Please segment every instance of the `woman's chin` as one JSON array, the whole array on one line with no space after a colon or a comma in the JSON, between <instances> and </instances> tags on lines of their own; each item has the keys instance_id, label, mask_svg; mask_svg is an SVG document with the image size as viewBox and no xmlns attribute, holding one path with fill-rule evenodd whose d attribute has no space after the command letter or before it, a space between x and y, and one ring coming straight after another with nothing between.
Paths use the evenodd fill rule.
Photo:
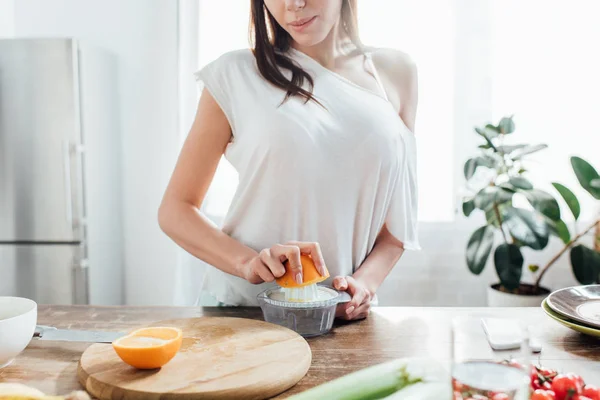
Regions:
<instances>
[{"instance_id":1,"label":"woman's chin","mask_svg":"<svg viewBox=\"0 0 600 400\"><path fill-rule=\"evenodd\" d=\"M311 47L317 45L323 41L327 35L323 35L311 33L303 33L292 32L290 35L296 44L304 48Z\"/></svg>"}]
</instances>

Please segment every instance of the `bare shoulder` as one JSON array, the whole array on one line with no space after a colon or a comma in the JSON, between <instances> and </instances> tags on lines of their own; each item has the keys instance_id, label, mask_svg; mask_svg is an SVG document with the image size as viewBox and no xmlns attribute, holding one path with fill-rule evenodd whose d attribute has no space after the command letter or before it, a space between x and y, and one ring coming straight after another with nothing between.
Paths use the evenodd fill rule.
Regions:
<instances>
[{"instance_id":1,"label":"bare shoulder","mask_svg":"<svg viewBox=\"0 0 600 400\"><path fill-rule=\"evenodd\" d=\"M416 114L418 99L418 79L417 66L413 58L407 53L396 49L382 48L368 48L367 50L371 55L376 68L382 77L384 84L388 86L389 96L390 100L397 108L400 116L408 128L414 132Z\"/></svg>"},{"instance_id":2,"label":"bare shoulder","mask_svg":"<svg viewBox=\"0 0 600 400\"><path fill-rule=\"evenodd\" d=\"M386 48L369 48L368 50L372 55L373 60L377 68L383 72L389 80L397 84L402 83L406 84L415 80L417 76L417 66L413 58L407 53L401 50Z\"/></svg>"}]
</instances>

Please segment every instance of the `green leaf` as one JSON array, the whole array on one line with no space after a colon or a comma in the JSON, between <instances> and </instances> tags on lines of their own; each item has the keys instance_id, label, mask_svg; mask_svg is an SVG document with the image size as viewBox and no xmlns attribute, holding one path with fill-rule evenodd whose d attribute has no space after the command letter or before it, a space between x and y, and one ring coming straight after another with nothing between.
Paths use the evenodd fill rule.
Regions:
<instances>
[{"instance_id":1,"label":"green leaf","mask_svg":"<svg viewBox=\"0 0 600 400\"><path fill-rule=\"evenodd\" d=\"M525 209L517 208L511 208L507 210L505 217L505 224L513 237L525 245L530 247L535 250L542 250L547 246L549 239L549 228L544 218L533 212Z\"/></svg>"},{"instance_id":2,"label":"green leaf","mask_svg":"<svg viewBox=\"0 0 600 400\"><path fill-rule=\"evenodd\" d=\"M565 201L572 213L576 221L580 215L580 204L577 198L573 192L565 186L559 183L553 182L552 184L562 197Z\"/></svg>"},{"instance_id":3,"label":"green leaf","mask_svg":"<svg viewBox=\"0 0 600 400\"><path fill-rule=\"evenodd\" d=\"M570 260L575 278L582 284L589 284L598 283L600 270L600 254L597 252L581 244L572 247L570 254Z\"/></svg>"},{"instance_id":4,"label":"green leaf","mask_svg":"<svg viewBox=\"0 0 600 400\"><path fill-rule=\"evenodd\" d=\"M507 145L497 146L498 151L505 154L509 154L516 150L522 149L523 148L527 146L526 144L518 144L516 145Z\"/></svg>"},{"instance_id":5,"label":"green leaf","mask_svg":"<svg viewBox=\"0 0 600 400\"><path fill-rule=\"evenodd\" d=\"M500 134L500 128L491 124L488 124L482 128L476 128L478 129L486 135L482 135L492 139L496 137ZM478 132L477 131L480 135L482 134Z\"/></svg>"},{"instance_id":6,"label":"green leaf","mask_svg":"<svg viewBox=\"0 0 600 400\"><path fill-rule=\"evenodd\" d=\"M494 159L490 157L482 157L478 156L470 159L465 163L464 168L464 175L467 180L471 178L475 173L477 167L481 166L489 168L493 167L495 163Z\"/></svg>"},{"instance_id":7,"label":"green leaf","mask_svg":"<svg viewBox=\"0 0 600 400\"><path fill-rule=\"evenodd\" d=\"M591 164L581 158L577 157L571 157L571 163L574 171L581 186L587 191L595 198L600 200L600 188L592 186L591 182L600 178L598 173Z\"/></svg>"},{"instance_id":8,"label":"green leaf","mask_svg":"<svg viewBox=\"0 0 600 400\"><path fill-rule=\"evenodd\" d=\"M537 189L531 189L523 192L530 203L537 211L555 221L559 220L561 217L560 208L555 198L550 194L544 191Z\"/></svg>"},{"instance_id":9,"label":"green leaf","mask_svg":"<svg viewBox=\"0 0 600 400\"><path fill-rule=\"evenodd\" d=\"M544 149L548 147L546 144L540 144L536 145L532 145L534 146L529 145L524 147L524 148L516 150L512 153L511 152L510 157L514 160L520 159L524 156Z\"/></svg>"},{"instance_id":10,"label":"green leaf","mask_svg":"<svg viewBox=\"0 0 600 400\"><path fill-rule=\"evenodd\" d=\"M473 176L477 167L477 158L470 158L465 162L463 170L465 178L468 180Z\"/></svg>"},{"instance_id":11,"label":"green leaf","mask_svg":"<svg viewBox=\"0 0 600 400\"><path fill-rule=\"evenodd\" d=\"M500 226L497 215L493 207L485 211L486 219L488 224L492 225L498 228ZM512 207L512 201L508 201L506 202L498 205L498 210L501 218L503 217L502 216L506 214L507 210L507 209Z\"/></svg>"},{"instance_id":12,"label":"green leaf","mask_svg":"<svg viewBox=\"0 0 600 400\"><path fill-rule=\"evenodd\" d=\"M536 273L539 269L540 268L539 265L535 264L530 264L528 267L528 268L532 273Z\"/></svg>"},{"instance_id":13,"label":"green leaf","mask_svg":"<svg viewBox=\"0 0 600 400\"><path fill-rule=\"evenodd\" d=\"M570 239L570 232L567 226L563 220L554 221L548 218L547 217L546 222L548 225L551 234L555 235L562 240L565 244L569 243Z\"/></svg>"},{"instance_id":14,"label":"green leaf","mask_svg":"<svg viewBox=\"0 0 600 400\"><path fill-rule=\"evenodd\" d=\"M492 147L487 143L485 144L479 145L478 148L483 149L489 149Z\"/></svg>"},{"instance_id":15,"label":"green leaf","mask_svg":"<svg viewBox=\"0 0 600 400\"><path fill-rule=\"evenodd\" d=\"M502 118L498 126L501 133L505 134L509 134L514 132L515 130L515 125L513 120L512 117L505 117L503 118Z\"/></svg>"},{"instance_id":16,"label":"green leaf","mask_svg":"<svg viewBox=\"0 0 600 400\"><path fill-rule=\"evenodd\" d=\"M475 207L484 211L492 208L494 203L501 204L506 202L512 200L513 193L498 186L487 186L481 190L475 195L474 199L474 203Z\"/></svg>"},{"instance_id":17,"label":"green leaf","mask_svg":"<svg viewBox=\"0 0 600 400\"><path fill-rule=\"evenodd\" d=\"M463 213L466 217L470 216L470 215L475 208L474 201L475 200L471 199L466 201L465 200L462 204L462 207Z\"/></svg>"},{"instance_id":18,"label":"green leaf","mask_svg":"<svg viewBox=\"0 0 600 400\"><path fill-rule=\"evenodd\" d=\"M499 133L500 135L500 128L491 124L486 124L484 128L485 131L488 136L488 137L492 138L498 136Z\"/></svg>"},{"instance_id":19,"label":"green leaf","mask_svg":"<svg viewBox=\"0 0 600 400\"><path fill-rule=\"evenodd\" d=\"M513 194L517 192L517 188L516 188L509 182L505 182L497 186L509 192L513 193Z\"/></svg>"},{"instance_id":20,"label":"green leaf","mask_svg":"<svg viewBox=\"0 0 600 400\"><path fill-rule=\"evenodd\" d=\"M472 273L478 275L482 272L484 268L492 248L494 239L494 229L487 225L486 225L479 228L473 233L468 242L466 255L468 267Z\"/></svg>"},{"instance_id":21,"label":"green leaf","mask_svg":"<svg viewBox=\"0 0 600 400\"><path fill-rule=\"evenodd\" d=\"M513 185L514 187L525 190L529 190L533 189L533 186L530 181L523 177L519 176L514 176L509 179L509 183Z\"/></svg>"},{"instance_id":22,"label":"green leaf","mask_svg":"<svg viewBox=\"0 0 600 400\"><path fill-rule=\"evenodd\" d=\"M493 143L491 139L497 136L497 132L492 131L488 130L483 130L479 128L475 128L476 132L483 137L486 141L487 145L495 151L497 151L497 149Z\"/></svg>"},{"instance_id":23,"label":"green leaf","mask_svg":"<svg viewBox=\"0 0 600 400\"><path fill-rule=\"evenodd\" d=\"M524 260L519 247L513 244L509 244L503 243L496 248L494 256L494 262L498 276L503 286L510 290L517 289L520 285L523 263Z\"/></svg>"}]
</instances>

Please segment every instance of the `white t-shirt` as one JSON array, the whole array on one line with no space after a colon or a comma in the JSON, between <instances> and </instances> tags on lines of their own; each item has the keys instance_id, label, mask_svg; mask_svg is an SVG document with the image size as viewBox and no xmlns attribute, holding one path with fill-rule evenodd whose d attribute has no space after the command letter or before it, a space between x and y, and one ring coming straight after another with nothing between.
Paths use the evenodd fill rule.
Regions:
<instances>
[{"instance_id":1,"label":"white t-shirt","mask_svg":"<svg viewBox=\"0 0 600 400\"><path fill-rule=\"evenodd\" d=\"M324 67L304 53L293 49L287 54L314 78L313 94L327 109L294 96L281 105L285 92L266 81L259 73L252 51L245 49L226 53L194 74L199 83L208 89L229 120L234 139L226 147L225 157L239 173L239 184L221 229L233 238L258 251L289 240L318 242L331 275L326 285L337 275L351 275L363 262L373 248L377 236L385 222L392 234L404 243L405 249L420 249L417 232L417 186L415 137L402 121L396 110L386 98L367 89ZM203 288L219 301L231 305L258 305L256 295L275 283L255 285L208 265ZM289 77L289 71L281 70Z\"/></svg>"}]
</instances>

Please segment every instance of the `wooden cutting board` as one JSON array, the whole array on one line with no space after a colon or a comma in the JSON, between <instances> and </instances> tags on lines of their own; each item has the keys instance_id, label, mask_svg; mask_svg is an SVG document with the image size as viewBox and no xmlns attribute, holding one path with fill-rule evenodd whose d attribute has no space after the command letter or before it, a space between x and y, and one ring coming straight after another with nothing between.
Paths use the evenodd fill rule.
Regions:
<instances>
[{"instance_id":1,"label":"wooden cutting board","mask_svg":"<svg viewBox=\"0 0 600 400\"><path fill-rule=\"evenodd\" d=\"M93 344L83 354L78 365L78 379L90 394L102 400L118 399L265 399L276 395L295 385L306 373L310 367L312 356L308 343L295 331L261 321L239 318L202 317L190 319L177 319L157 322L152 326L172 326L182 328L183 340L180 352L168 363L158 370L138 370L124 363L118 356L110 344Z\"/></svg>"}]
</instances>

